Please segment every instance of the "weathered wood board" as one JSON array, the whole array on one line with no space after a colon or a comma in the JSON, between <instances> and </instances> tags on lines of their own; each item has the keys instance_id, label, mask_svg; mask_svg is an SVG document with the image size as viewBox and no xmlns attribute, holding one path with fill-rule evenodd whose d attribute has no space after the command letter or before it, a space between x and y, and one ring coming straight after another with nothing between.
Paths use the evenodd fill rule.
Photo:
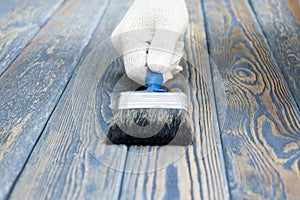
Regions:
<instances>
[{"instance_id":1,"label":"weathered wood board","mask_svg":"<svg viewBox=\"0 0 300 200\"><path fill-rule=\"evenodd\" d=\"M190 112L194 127L195 138L194 145L187 147L168 146L162 147L120 146L107 144L105 135L113 113L112 108L115 96L118 92L138 87L125 76L123 65L110 43L110 35L132 2L120 0L93 0L88 2L81 0L56 0L51 2L31 0L15 0L0 11L0 124L0 199L208 199L294 199L298 199L300 195L300 122L299 99L299 0L276 1L262 0L209 0L205 1L187 0L190 17L190 22L185 40L184 71L166 86L175 90L186 92L189 98ZM220 81L212 83L215 78L215 62L221 77ZM226 100L222 101L221 87L226 89Z\"/></svg>"},{"instance_id":2,"label":"weathered wood board","mask_svg":"<svg viewBox=\"0 0 300 200\"><path fill-rule=\"evenodd\" d=\"M139 151L153 151L148 147L139 149L131 148L128 155L126 147L110 146L103 144L95 145L97 142L96 138L98 126L95 117L95 105L99 88L97 79L104 75L104 81L108 82L115 76L120 76L118 66L106 72L99 72L98 61L106 59L105 54L111 53L107 51L101 52L99 48L99 59L88 55L80 67L78 72L58 106L56 111L52 116L45 131L45 136L42 137L26 167L13 193L12 197L25 196L32 197L46 195L53 198L72 198L84 195L89 192L90 197L94 197L106 195L111 198L131 198L135 193L131 190L133 185L127 175L137 178L141 184L145 184L144 178L149 176L149 184L161 184L155 188L149 187L145 190L140 190L140 185L136 188L142 197L154 195L154 197L177 197L172 193L177 193L182 197L187 196L197 198L204 197L228 198L228 194L224 164L223 166L218 126L214 129L207 124L194 125L199 133L201 128L209 131L204 135L197 135L197 142L194 147L190 147L188 153L184 147L181 160L174 165L168 162L167 170L163 170L165 182L155 181L156 177L152 171L166 163L166 157L178 149L182 150L178 147L169 147L164 152L152 157L147 155L139 154ZM124 13L120 11L125 9L123 3L113 1L101 23L97 32L100 36L96 36L87 52L92 53L98 42L106 39L103 35L109 36L111 32ZM80 149L81 154L89 154L100 159L99 164L91 167L88 159L73 159L65 166L57 166L54 174L51 170L52 166L45 169L44 166L50 165L59 157L61 162L69 157L73 158L74 150L70 150L67 154L62 151L66 149ZM114 85L108 85L102 94L100 113L102 118L109 122L110 98ZM201 108L201 112L209 113L208 120L213 120L216 114L213 102L212 90L205 86L202 92L210 95L210 99L204 99L210 103L212 108ZM192 23L189 32L191 38L193 28L203 27L203 22L199 24L200 6L193 9L193 4L198 2L191 2L192 18ZM190 57L194 59L196 63L203 66L203 75L206 79L206 84L210 84L209 73L205 71L209 69L208 58L202 57L207 60L203 63L190 53ZM195 49L199 41L205 48L204 32L199 32L202 34L196 36L197 41L189 41L190 48L200 53L201 49ZM199 84L201 74L193 67L190 71L191 81L195 85ZM74 173L79 166L85 166L84 177L68 176L68 174ZM49 150L50 143L54 146L56 154L51 155L45 159L40 157ZM132 155L136 158L136 153L140 158L135 162L127 162L124 179L122 183L123 170L126 158L132 161ZM200 113L199 102L194 106L194 115L197 121L200 121ZM196 101L199 89L191 87L189 93L194 97L192 101ZM22 187L29 182L34 185L34 190L22 191ZM200 140L209 142L213 146L207 146L207 150L201 148ZM83 139L79 141L70 141L64 138L71 137L70 134ZM67 196L70 187L74 188L74 195ZM131 172L140 172L145 170L145 174L140 176ZM107 175L102 172L106 170L105 163L112 168L107 170ZM39 176L32 179L33 172L38 172ZM178 178L179 187L171 187L177 184L175 176ZM55 179L56 173L61 174L61 177ZM65 188L62 184L65 181L69 181ZM168 183L171 188L165 187L164 183ZM39 183L45 178L45 185ZM150 169L147 162L153 163ZM143 166L138 169L136 163ZM57 139L53 144L53 137ZM57 116L63 116L63 120ZM196 160L190 164L190 160ZM117 188L122 184L122 188ZM180 192L178 188L183 188ZM89 136L94 142L90 141ZM91 183L86 185L83 183ZM53 191L61 191L56 193Z\"/></svg>"},{"instance_id":3,"label":"weathered wood board","mask_svg":"<svg viewBox=\"0 0 300 200\"><path fill-rule=\"evenodd\" d=\"M122 181L124 167L127 155L127 146L109 145L105 143L105 135L110 118L110 90L113 85L109 85L117 78L106 74L106 68L110 63L110 55L116 53L110 44L110 36L114 27L126 11L130 3L122 0L115 0L110 2L94 36L85 52L79 65L64 94L51 117L22 174L11 195L12 199L17 199L22 198L33 199L37 198L42 199L118 199ZM94 1L95 5L84 6L86 12L88 7L97 7L96 3L101 5L100 1ZM82 8L85 1L79 1ZM116 69L123 70L115 64ZM107 39L107 43L101 43Z\"/></svg>"},{"instance_id":4,"label":"weathered wood board","mask_svg":"<svg viewBox=\"0 0 300 200\"><path fill-rule=\"evenodd\" d=\"M270 46L272 50L273 54L296 101L300 108L300 40L300 3L294 0L280 1L282 0L269 0L257 1L251 0L252 6L254 9L257 18L260 24Z\"/></svg>"},{"instance_id":5,"label":"weathered wood board","mask_svg":"<svg viewBox=\"0 0 300 200\"><path fill-rule=\"evenodd\" d=\"M17 59L0 78L0 132L1 136L0 143L0 199L5 198L8 194L27 160L52 112L60 98L83 52L94 32L106 6L107 6L107 1L96 0L90 1L88 5L85 0L73 0L65 3L47 24L23 51Z\"/></svg>"},{"instance_id":6,"label":"weathered wood board","mask_svg":"<svg viewBox=\"0 0 300 200\"><path fill-rule=\"evenodd\" d=\"M43 25L48 21L51 16L57 9L61 4L64 0L55 0L51 1L47 0L27 0L21 3L17 3L18 6L14 9L9 10L0 20L0 77L9 66L16 58L22 51L25 46L31 41L38 32Z\"/></svg>"},{"instance_id":7,"label":"weathered wood board","mask_svg":"<svg viewBox=\"0 0 300 200\"><path fill-rule=\"evenodd\" d=\"M226 122L222 135L222 141L231 196L234 199L298 199L300 195L300 176L299 172L300 146L300 112L294 99L275 60L261 29L247 0L211 0L204 2L209 47L210 53L217 65L224 79L228 102L228 108Z\"/></svg>"},{"instance_id":8,"label":"weathered wood board","mask_svg":"<svg viewBox=\"0 0 300 200\"><path fill-rule=\"evenodd\" d=\"M229 194L227 181L220 138L220 132L218 124L215 101L213 91L209 59L207 50L203 11L200 1L194 0L187 1L190 18L190 23L186 35L185 44L186 56L185 58L190 64L184 67L183 78L176 76L174 80L168 86L172 89L177 87L180 91L186 92L189 97L191 118L193 121L195 138L194 145L187 147L170 146L162 147L131 147L128 153L122 187L121 198L124 199L229 199Z\"/></svg>"}]
</instances>

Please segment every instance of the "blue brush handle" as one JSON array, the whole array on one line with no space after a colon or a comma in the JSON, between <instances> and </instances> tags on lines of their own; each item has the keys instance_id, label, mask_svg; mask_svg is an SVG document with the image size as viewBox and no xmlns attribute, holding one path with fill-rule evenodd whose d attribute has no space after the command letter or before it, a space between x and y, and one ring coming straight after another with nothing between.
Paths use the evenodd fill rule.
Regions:
<instances>
[{"instance_id":1,"label":"blue brush handle","mask_svg":"<svg viewBox=\"0 0 300 200\"><path fill-rule=\"evenodd\" d=\"M147 88L145 91L146 92L167 92L163 89L161 89L161 87L163 83L163 75L159 73L151 72L153 71L148 70L146 77L146 80L145 80Z\"/></svg>"}]
</instances>

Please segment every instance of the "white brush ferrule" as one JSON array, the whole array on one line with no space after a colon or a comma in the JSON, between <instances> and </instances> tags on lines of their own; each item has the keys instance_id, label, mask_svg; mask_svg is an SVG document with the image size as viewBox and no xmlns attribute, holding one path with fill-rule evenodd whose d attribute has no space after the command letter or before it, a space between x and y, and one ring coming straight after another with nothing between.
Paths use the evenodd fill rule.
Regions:
<instances>
[{"instance_id":1,"label":"white brush ferrule","mask_svg":"<svg viewBox=\"0 0 300 200\"><path fill-rule=\"evenodd\" d=\"M122 92L119 97L117 107L117 109L131 109L152 108L156 108L177 109L182 109L187 111L188 113L188 106L187 97L184 93L180 92L168 92L164 93L154 92Z\"/></svg>"}]
</instances>

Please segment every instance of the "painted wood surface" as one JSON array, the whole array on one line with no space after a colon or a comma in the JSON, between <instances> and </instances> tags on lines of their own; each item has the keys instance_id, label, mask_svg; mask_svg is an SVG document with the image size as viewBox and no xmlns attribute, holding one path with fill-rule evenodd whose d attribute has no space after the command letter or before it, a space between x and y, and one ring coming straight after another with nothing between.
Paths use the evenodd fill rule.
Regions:
<instances>
[{"instance_id":1,"label":"painted wood surface","mask_svg":"<svg viewBox=\"0 0 300 200\"><path fill-rule=\"evenodd\" d=\"M21 55L17 59L0 78L0 131L1 135L0 146L0 199L4 199L11 189L28 158L47 122L51 114L62 94L83 52L94 32L106 6L107 1L96 0L90 1L88 5L85 0L76 0L66 2L39 33L23 51Z\"/></svg>"},{"instance_id":2,"label":"painted wood surface","mask_svg":"<svg viewBox=\"0 0 300 200\"><path fill-rule=\"evenodd\" d=\"M279 0L273 1L270 0L258 1L251 0L252 6L253 7L259 22L270 46L273 52L277 62L298 105L300 107L300 39L300 3L295 0L291 0L283 1Z\"/></svg>"},{"instance_id":3,"label":"painted wood surface","mask_svg":"<svg viewBox=\"0 0 300 200\"><path fill-rule=\"evenodd\" d=\"M32 24L36 32L29 37L26 31L17 31L10 41L28 38L24 44L14 42L10 48L21 48L10 52L16 57L0 61L9 67L0 78L0 200L9 197L13 199L195 199L288 199L298 199L300 183L299 167L300 159L300 112L297 106L297 78L299 33L294 33L299 25L297 7L299 1L287 0L287 6L281 1L270 1L264 0L259 2L243 0L210 0L206 1L188 0L190 23L185 40L186 52L182 76L176 76L174 80L168 83L168 87L181 91L186 91L189 97L190 112L194 125L195 141L193 147L127 147L107 144L105 136L113 113L112 108L116 94L129 88L134 89L138 86L125 77L122 63L111 46L109 38L112 31L124 14L132 1L114 0L91 0L88 4L82 0L74 0L51 2L44 4L32 0L22 4L14 9L7 9L0 20L4 25L20 18L3 21L9 15L22 17ZM224 102L219 90L224 85L227 97ZM48 15L37 19L43 9L47 10ZM215 62L222 78L216 78ZM22 10L23 5L34 13L29 16L26 9ZM288 64L286 74L281 67ZM7 27L16 28L18 23ZM0 44L6 43L8 39L3 39ZM212 57L207 56L207 41L209 53Z\"/></svg>"},{"instance_id":4,"label":"painted wood surface","mask_svg":"<svg viewBox=\"0 0 300 200\"><path fill-rule=\"evenodd\" d=\"M8 1L4 0L0 0L0 18L9 12L10 12L15 9L22 3L26 0L14 0Z\"/></svg>"},{"instance_id":5,"label":"painted wood surface","mask_svg":"<svg viewBox=\"0 0 300 200\"><path fill-rule=\"evenodd\" d=\"M16 58L22 51L25 46L29 43L38 32L43 25L48 21L51 16L57 9L61 4L64 0L55 0L51 1L45 0L26 0L15 8L6 13L0 20L0 77L9 66Z\"/></svg>"},{"instance_id":6,"label":"painted wood surface","mask_svg":"<svg viewBox=\"0 0 300 200\"><path fill-rule=\"evenodd\" d=\"M300 195L300 176L299 172L300 146L300 113L296 103L273 56L261 29L247 1L243 0L211 0L204 2L209 47L210 53L217 65L224 79L228 102L228 108L226 122L222 135L222 141L231 196L234 199L298 199Z\"/></svg>"},{"instance_id":7,"label":"painted wood surface","mask_svg":"<svg viewBox=\"0 0 300 200\"><path fill-rule=\"evenodd\" d=\"M197 198L228 198L228 193L224 167L222 157L218 127L213 128L212 123L216 116L210 79L208 56L203 54L203 62L197 57L206 47L203 31L189 42L189 59L193 59L195 63L203 67L201 72L191 67L188 73L191 84L196 86L189 88L189 93L193 98L191 102L195 120L199 122L201 117L208 115L207 122L196 124L195 129L199 134L201 129L208 130L204 135L197 134L197 143L188 149L176 147L168 147L161 151L157 151L159 147L133 147L127 152L126 146L115 146L103 144L103 134L107 133L107 127L112 114L110 106L115 90L126 88L126 84L118 83L123 77L124 69L120 69L121 64L118 60L105 71L105 61L111 61L107 57L111 52L106 45L97 44L107 37L124 14L127 5L118 1L112 1L99 28L98 33L88 49L86 58L80 66L76 76L68 88L66 94L62 99L51 118L39 143L35 149L11 197L32 196L70 199L84 197L88 194L90 198L100 197L129 199L133 197L150 198L175 198L180 197ZM197 2L190 2L192 24L189 29L189 37L192 37L193 30L203 28L203 22L198 19L201 7ZM176 150L179 154L178 161L174 164L170 157ZM89 155L99 162L92 165L90 160L83 155ZM208 98L201 100L197 98L199 92L206 94ZM28 184L32 185L32 190L24 191L23 187ZM204 86L199 90L202 75L205 79ZM206 101L209 106L201 106L199 101ZM157 171L157 176L154 170L161 167L165 168ZM192 49L196 52L196 57L191 53ZM84 169L81 173L77 173L79 168ZM68 193L71 187L74 192L72 194ZM148 183L147 188L143 189L143 185ZM32 173L38 174L32 179ZM133 83L128 87L136 87ZM58 164L68 161L65 165ZM193 8L193 3L199 6ZM94 55L96 49L99 55ZM69 182L64 187L63 182ZM198 102L193 106L192 101ZM74 158L74 154L81 158ZM126 160L125 174L123 175ZM141 183L134 187L136 182ZM49 156L47 152L53 152ZM98 112L98 117L94 115ZM70 149L66 153L65 149ZM152 155L147 154L152 151ZM44 154L48 155L45 159Z\"/></svg>"},{"instance_id":8,"label":"painted wood surface","mask_svg":"<svg viewBox=\"0 0 300 200\"><path fill-rule=\"evenodd\" d=\"M186 35L185 44L186 56L185 58L189 64L184 66L184 72L182 72L182 77L176 76L172 82L166 85L169 88L185 92L189 97L189 103L191 118L193 121L195 138L194 145L187 147L170 146L162 147L130 147L126 162L121 195L122 199L229 199L229 193L220 139L220 135L218 123L210 69L210 64L207 50L204 21L202 6L200 1L194 0L187 1L190 18L190 23Z\"/></svg>"},{"instance_id":9,"label":"painted wood surface","mask_svg":"<svg viewBox=\"0 0 300 200\"><path fill-rule=\"evenodd\" d=\"M110 60L110 56L116 53L110 44L110 36L114 27L126 11L130 2L124 3L124 0L115 0L110 2L94 36L85 52L76 72L70 82L64 94L51 117L22 174L11 196L14 199L26 198L29 199L105 199L118 199L122 181L124 167L127 154L127 146L108 145L105 142L106 135L111 113L109 106L111 91L118 77L111 76L105 72L108 66L116 68L111 71L117 73L112 75L120 76L125 71L117 65L110 66L110 61L114 61L114 56ZM95 1L93 5L84 6L84 12L87 12L89 7L97 7L96 3L101 5L100 1ZM79 1L82 8L86 1ZM107 39L107 42L101 43Z\"/></svg>"}]
</instances>

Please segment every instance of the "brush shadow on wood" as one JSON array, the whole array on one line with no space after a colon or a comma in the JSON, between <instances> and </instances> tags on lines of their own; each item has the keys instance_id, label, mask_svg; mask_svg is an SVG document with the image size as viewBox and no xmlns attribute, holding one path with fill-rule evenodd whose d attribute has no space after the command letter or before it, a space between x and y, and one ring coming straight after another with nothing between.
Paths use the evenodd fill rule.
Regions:
<instances>
[{"instance_id":1,"label":"brush shadow on wood","mask_svg":"<svg viewBox=\"0 0 300 200\"><path fill-rule=\"evenodd\" d=\"M189 113L194 125L195 142L193 146L181 147L174 147L170 146L160 147L130 147L129 150L124 171L123 185L121 189L121 197L132 199L187 199L191 198L198 199L225 199L229 198L227 183L220 140L219 130L211 78L209 60L207 52L205 40L204 21L201 4L197 1L192 0L187 2L189 7L190 18L190 22L186 37L185 44L186 56L184 59L189 62L184 66L183 72L170 83L173 87L183 91L189 96Z\"/></svg>"}]
</instances>

